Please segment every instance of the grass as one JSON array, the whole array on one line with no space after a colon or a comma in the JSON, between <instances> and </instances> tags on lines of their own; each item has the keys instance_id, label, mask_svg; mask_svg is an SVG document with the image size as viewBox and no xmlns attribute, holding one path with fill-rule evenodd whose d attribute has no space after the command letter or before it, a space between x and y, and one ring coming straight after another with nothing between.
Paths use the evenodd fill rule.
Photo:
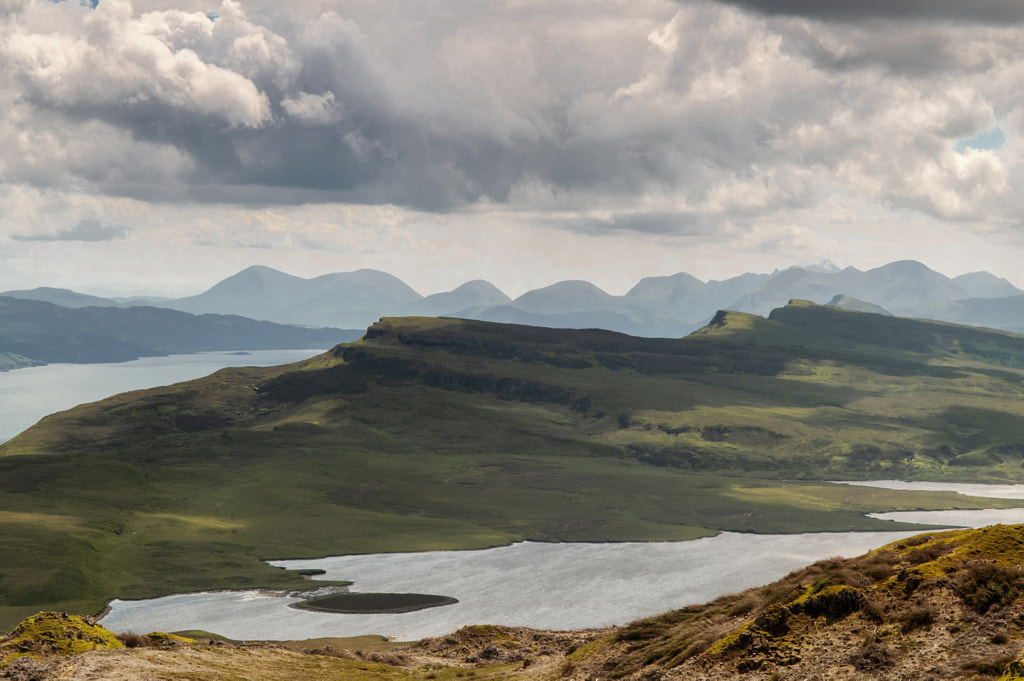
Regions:
<instances>
[{"instance_id":1,"label":"grass","mask_svg":"<svg viewBox=\"0 0 1024 681\"><path fill-rule=\"evenodd\" d=\"M453 320L384 320L364 340L288 367L226 369L201 380L126 394L50 416L0 448L0 532L6 551L0 570L0 626L12 626L32 608L57 607L95 614L109 598L141 598L183 591L239 587L310 588L300 575L265 565L266 559L399 551L483 548L525 539L544 541L686 540L722 531L781 532L899 529L899 525L863 517L869 511L1015 506L1011 501L828 485L820 480L888 477L990 481L1024 481L1024 370L1024 339L971 330L953 344L960 327L898 319L900 335L853 330L867 315L799 305L794 319L725 315L717 326L685 340L639 339L603 331L566 331Z\"/></svg>"},{"instance_id":2,"label":"grass","mask_svg":"<svg viewBox=\"0 0 1024 681\"><path fill-rule=\"evenodd\" d=\"M383 636L375 635L366 635L353 637L328 637L295 641L283 641L282 643L290 647L305 650L315 650L329 647L337 649L360 651L373 651L382 652L391 651L400 648L406 647L410 644L405 641L392 641Z\"/></svg>"},{"instance_id":3,"label":"grass","mask_svg":"<svg viewBox=\"0 0 1024 681\"><path fill-rule=\"evenodd\" d=\"M451 597L420 594L398 593L342 593L306 600L294 605L298 608L317 611L354 614L402 613L454 604L459 601Z\"/></svg>"}]
</instances>

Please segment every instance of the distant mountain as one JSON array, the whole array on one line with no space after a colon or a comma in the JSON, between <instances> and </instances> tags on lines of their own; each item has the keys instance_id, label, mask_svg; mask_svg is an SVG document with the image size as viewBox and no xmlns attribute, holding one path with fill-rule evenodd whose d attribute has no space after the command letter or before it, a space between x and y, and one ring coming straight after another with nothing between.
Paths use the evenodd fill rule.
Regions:
<instances>
[{"instance_id":1,"label":"distant mountain","mask_svg":"<svg viewBox=\"0 0 1024 681\"><path fill-rule=\"evenodd\" d=\"M611 295L587 281L571 280L532 290L504 305L479 306L450 313L443 316L486 321L521 324L551 328L581 329L592 328L606 329L643 336L659 335L650 323L647 312L639 307L631 306L624 297Z\"/></svg>"},{"instance_id":2,"label":"distant mountain","mask_svg":"<svg viewBox=\"0 0 1024 681\"><path fill-rule=\"evenodd\" d=\"M398 278L383 272L367 269L344 273L333 273L310 279L299 278L268 267L252 266L220 282L202 294L167 302L167 307L196 314L209 313L232 314L281 323L351 328L366 326L385 314L407 314L422 297Z\"/></svg>"},{"instance_id":3,"label":"distant mountain","mask_svg":"<svg viewBox=\"0 0 1024 681\"><path fill-rule=\"evenodd\" d=\"M303 279L265 266L253 266L221 281L200 295L177 299L117 300L88 296L63 289L39 289L11 292L15 297L36 299L71 307L140 305L170 308L195 314L230 314L279 323L342 328L362 328L382 317L404 315L452 317L557 328L601 328L645 337L681 337L707 324L719 310L727 309L763 315L795 298L825 304L840 296L847 296L837 306L902 316L936 319L1006 330L1024 331L1024 317L1012 297L1024 294L1006 280L983 271L951 279L915 261L900 261L866 271L850 267L841 270L827 260L819 264L786 269L769 274L748 273L725 280L702 281L686 272L644 278L624 295L611 295L589 281L571 280L533 289L513 300L488 281L472 280L453 290L424 297L391 274L368 269Z\"/></svg>"},{"instance_id":4,"label":"distant mountain","mask_svg":"<svg viewBox=\"0 0 1024 681\"><path fill-rule=\"evenodd\" d=\"M491 283L483 280L475 280L465 283L452 291L429 295L415 303L412 310L416 315L431 316L439 316L457 311L483 306L500 306L511 302L510 298Z\"/></svg>"},{"instance_id":5,"label":"distant mountain","mask_svg":"<svg viewBox=\"0 0 1024 681\"><path fill-rule=\"evenodd\" d=\"M660 309L666 313L689 319L702 318L708 314L707 309L712 313L718 308L712 303L705 303L708 285L684 271L671 276L645 277L626 293L625 297L631 304L651 309Z\"/></svg>"},{"instance_id":6,"label":"distant mountain","mask_svg":"<svg viewBox=\"0 0 1024 681\"><path fill-rule=\"evenodd\" d=\"M589 282L576 280L564 281L542 288L530 291L512 301L511 306L531 313L548 314L558 314L570 312L585 312L603 310L624 309L624 305L620 298L611 295Z\"/></svg>"},{"instance_id":7,"label":"distant mountain","mask_svg":"<svg viewBox=\"0 0 1024 681\"><path fill-rule=\"evenodd\" d=\"M625 302L634 307L643 308L652 319L652 323L661 333L657 334L671 337L684 335L704 325L716 312L742 296L754 291L770 279L771 275L749 273L723 281L710 281L705 284L689 274L682 272L674 275L661 277L649 277L642 280L625 295Z\"/></svg>"},{"instance_id":8,"label":"distant mountain","mask_svg":"<svg viewBox=\"0 0 1024 681\"><path fill-rule=\"evenodd\" d=\"M633 319L625 313L611 310L584 310L545 314L529 312L510 305L501 305L472 308L444 316L448 317L550 328L573 329L605 329L642 336L655 336L650 327Z\"/></svg>"},{"instance_id":9,"label":"distant mountain","mask_svg":"<svg viewBox=\"0 0 1024 681\"><path fill-rule=\"evenodd\" d=\"M997 298L973 298L953 301L922 311L917 317L946 321L974 326L986 327L1024 334L1024 294Z\"/></svg>"},{"instance_id":10,"label":"distant mountain","mask_svg":"<svg viewBox=\"0 0 1024 681\"><path fill-rule=\"evenodd\" d=\"M914 316L927 307L970 297L969 293L955 282L915 261L899 261L864 272L851 267L836 272L815 272L793 267L775 275L760 288L729 305L729 309L763 315L795 298L808 300L822 304L841 294L878 305L897 315Z\"/></svg>"},{"instance_id":11,"label":"distant mountain","mask_svg":"<svg viewBox=\"0 0 1024 681\"><path fill-rule=\"evenodd\" d=\"M845 295L839 294L834 297L827 305L847 310L879 314L887 316L893 316L889 312L880 306L853 298Z\"/></svg>"},{"instance_id":12,"label":"distant mountain","mask_svg":"<svg viewBox=\"0 0 1024 681\"><path fill-rule=\"evenodd\" d=\"M981 271L962 275L953 278L952 280L967 292L971 298L999 298L1024 294L1024 290L1019 289L1003 278L997 277L990 273Z\"/></svg>"},{"instance_id":13,"label":"distant mountain","mask_svg":"<svg viewBox=\"0 0 1024 681\"><path fill-rule=\"evenodd\" d=\"M43 365L43 362L32 360L17 354L4 352L0 352L0 372L4 372L16 369Z\"/></svg>"},{"instance_id":14,"label":"distant mountain","mask_svg":"<svg viewBox=\"0 0 1024 681\"><path fill-rule=\"evenodd\" d=\"M358 338L362 331L331 328L309 328L256 321L237 316L211 315L197 316L178 311L152 307L135 307L131 308L101 307L68 308L41 301L0 297L0 355L15 356L32 363L81 363L129 361L141 357L206 351L323 348Z\"/></svg>"},{"instance_id":15,"label":"distant mountain","mask_svg":"<svg viewBox=\"0 0 1024 681\"><path fill-rule=\"evenodd\" d=\"M31 290L18 290L2 292L0 296L4 296L26 300L42 301L65 307L76 308L92 306L109 307L119 307L119 303L111 299L79 293L71 290L62 288L39 287Z\"/></svg>"}]
</instances>

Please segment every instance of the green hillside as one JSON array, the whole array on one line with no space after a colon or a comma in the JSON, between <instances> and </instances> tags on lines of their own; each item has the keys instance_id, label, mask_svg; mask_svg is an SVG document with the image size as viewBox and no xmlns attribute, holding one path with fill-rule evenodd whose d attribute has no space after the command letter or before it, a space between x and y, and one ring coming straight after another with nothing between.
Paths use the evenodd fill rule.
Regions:
<instances>
[{"instance_id":1,"label":"green hillside","mask_svg":"<svg viewBox=\"0 0 1024 681\"><path fill-rule=\"evenodd\" d=\"M830 485L820 480L891 477L1005 481L1024 479L1024 336L794 303L766 318L722 312L709 327L685 339L643 339L599 330L560 330L434 318L386 319L372 326L363 339L302 363L282 367L225 369L205 379L117 396L49 417L0 448L0 532L6 551L0 566L0 627L43 608L96 613L110 597L135 598L188 590L257 586L302 587L301 577L262 564L262 559L387 551L483 547L517 540L592 541L688 539L721 531L786 532L896 528L862 516L866 511L1011 505L944 493L911 493Z\"/></svg>"}]
</instances>

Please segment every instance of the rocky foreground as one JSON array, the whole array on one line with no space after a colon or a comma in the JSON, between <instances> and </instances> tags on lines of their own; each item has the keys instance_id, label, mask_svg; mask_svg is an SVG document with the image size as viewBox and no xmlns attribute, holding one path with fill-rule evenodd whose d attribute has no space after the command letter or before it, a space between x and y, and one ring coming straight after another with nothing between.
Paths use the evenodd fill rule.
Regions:
<instances>
[{"instance_id":1,"label":"rocky foreground","mask_svg":"<svg viewBox=\"0 0 1024 681\"><path fill-rule=\"evenodd\" d=\"M342 648L334 645L231 642L162 634L116 636L85 619L61 613L43 613L26 621L0 642L0 677L25 681L105 679L249 679L256 681L283 679L571 679L712 680L741 678L753 680L930 679L1024 680L1024 525L926 534L886 546L858 558L822 560L773 584L613 629L558 632L491 626L466 627L450 635L400 646Z\"/></svg>"}]
</instances>

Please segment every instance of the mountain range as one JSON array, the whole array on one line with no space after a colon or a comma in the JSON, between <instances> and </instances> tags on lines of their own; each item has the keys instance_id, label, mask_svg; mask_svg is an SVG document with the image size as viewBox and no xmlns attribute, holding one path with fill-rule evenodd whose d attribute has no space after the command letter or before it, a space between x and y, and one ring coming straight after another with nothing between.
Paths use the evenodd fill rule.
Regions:
<instances>
[{"instance_id":1,"label":"mountain range","mask_svg":"<svg viewBox=\"0 0 1024 681\"><path fill-rule=\"evenodd\" d=\"M40 300L68 307L102 306L127 307L143 304L197 314L230 314L279 323L362 329L383 316L444 316L557 328L600 328L646 337L679 337L702 327L721 308L763 315L795 298L826 304L835 299L860 301L860 309L1020 332L1024 331L1024 291L985 271L949 278L915 261L899 261L866 271L832 266L794 267L769 274L746 273L729 279L704 282L684 272L642 279L624 295L611 295L588 281L564 281L528 291L514 300L488 282L476 279L448 292L422 296L396 276L367 269L303 279L265 266L252 266L220 282L199 295L175 299L120 300L90 296L63 289L44 288L0 294L17 298Z\"/></svg>"}]
</instances>

